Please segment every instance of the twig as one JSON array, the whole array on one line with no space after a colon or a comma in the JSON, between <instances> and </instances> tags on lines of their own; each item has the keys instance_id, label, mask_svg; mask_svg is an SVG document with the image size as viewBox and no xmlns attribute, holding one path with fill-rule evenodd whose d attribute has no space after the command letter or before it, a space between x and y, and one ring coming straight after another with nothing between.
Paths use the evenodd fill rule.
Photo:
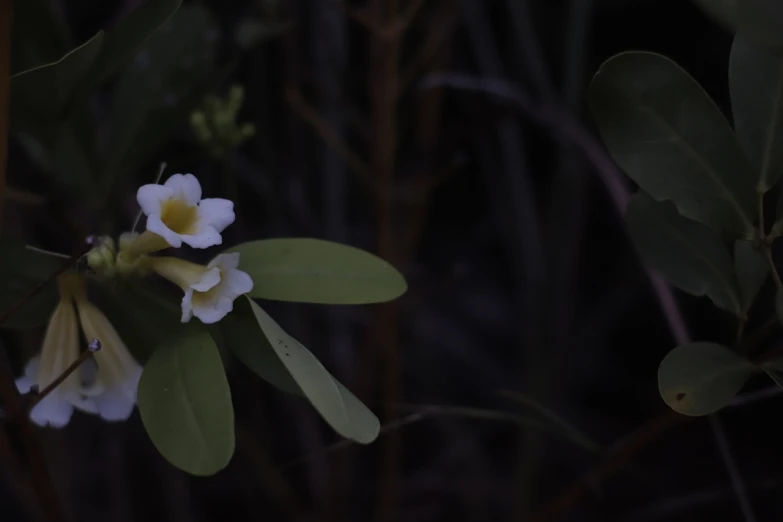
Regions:
<instances>
[{"instance_id":1,"label":"twig","mask_svg":"<svg viewBox=\"0 0 783 522\"><path fill-rule=\"evenodd\" d=\"M10 100L11 41L13 12L13 0L0 0L0 119L0 226L2 222L3 204L5 195L8 145L8 127Z\"/></svg>"},{"instance_id":2,"label":"twig","mask_svg":"<svg viewBox=\"0 0 783 522\"><path fill-rule=\"evenodd\" d=\"M91 243L85 243L80 251L76 254L68 258L58 269L21 298L10 307L4 310L0 316L0 325L4 324L7 319L26 304L30 300L41 292L46 285L74 266L78 261L91 247Z\"/></svg>"},{"instance_id":3,"label":"twig","mask_svg":"<svg viewBox=\"0 0 783 522\"><path fill-rule=\"evenodd\" d=\"M101 342L97 339L93 339L89 344L87 350L81 353L79 357L52 382L41 391L36 394L33 400L31 400L27 408L30 411L63 382L82 364L94 355L94 353L101 349Z\"/></svg>"},{"instance_id":4,"label":"twig","mask_svg":"<svg viewBox=\"0 0 783 522\"><path fill-rule=\"evenodd\" d=\"M580 148L593 165L613 199L619 213L624 211L630 196L623 183L621 174L596 140L565 112L556 107L537 105L525 94L504 82L495 80L479 80L457 75L442 75L435 79L431 78L423 85L428 86L445 84L490 93L510 100L540 124L548 128L563 139L569 140ZM629 442L619 446L617 450L609 454L604 463L568 488L544 509L534 520L538 521L551 520L557 513L563 513L579 500L587 490L587 484L603 479L622 468L626 462L665 432L682 422L686 418L672 411L667 411L660 416L646 423L630 435ZM660 307L668 322L673 336L678 344L686 344L690 339L683 318L669 285L658 276L648 271ZM749 506L749 502L741 489L735 488L740 505ZM724 460L731 473L731 462L724 455ZM771 270L775 272L774 264L770 264ZM737 479L732 472L732 481ZM762 236L762 245L766 245Z\"/></svg>"},{"instance_id":5,"label":"twig","mask_svg":"<svg viewBox=\"0 0 783 522\"><path fill-rule=\"evenodd\" d=\"M378 255L393 264L399 260L394 238L393 216L394 212L393 197L398 131L397 113L399 56L402 37L402 32L386 39L377 31L371 41L371 61L369 69L370 110L372 123L371 144L371 166L376 187L374 204ZM399 312L396 302L382 304L376 308L375 323L368 332L369 342L376 346L382 358L384 368L383 383L383 395L386 406L384 417L389 420L394 414L392 403L396 402L401 393L401 355L397 328ZM396 519L400 481L401 441L395 432L384 440L381 465L381 479L377 512L378 522L389 522ZM395 22L399 14L399 0L375 0L372 6L374 18L378 27Z\"/></svg>"},{"instance_id":6,"label":"twig","mask_svg":"<svg viewBox=\"0 0 783 522\"><path fill-rule=\"evenodd\" d=\"M770 269L770 272L777 288L779 289L783 288L783 283L774 262L771 251L771 246L767 240L767 236L764 221L764 192L760 192L758 199L758 220L759 222L757 232L759 237L758 240L758 244L767 263Z\"/></svg>"},{"instance_id":7,"label":"twig","mask_svg":"<svg viewBox=\"0 0 783 522\"><path fill-rule=\"evenodd\" d=\"M154 184L158 185L167 166L167 162L161 162ZM143 210L139 210L137 214L132 227L131 232L135 232L139 222L143 214Z\"/></svg>"},{"instance_id":8,"label":"twig","mask_svg":"<svg viewBox=\"0 0 783 522\"><path fill-rule=\"evenodd\" d=\"M20 397L15 383L13 371L7 361L4 351L0 347L0 400L7 411L10 423L17 435L30 468L32 482L42 509L51 521L61 522L66 520L55 488L48 470L40 444ZM13 8L13 0L0 0L0 220L2 215L6 178L9 110L11 39ZM0 318L0 325L14 312L42 289L43 283L24 297L15 305L5 311Z\"/></svg>"},{"instance_id":9,"label":"twig","mask_svg":"<svg viewBox=\"0 0 783 522\"><path fill-rule=\"evenodd\" d=\"M285 89L284 97L286 101L297 114L330 146L338 153L343 160L360 179L370 187L374 183L370 174L370 168L344 141L320 116L317 111L308 105L298 90L290 87Z\"/></svg>"},{"instance_id":10,"label":"twig","mask_svg":"<svg viewBox=\"0 0 783 522\"><path fill-rule=\"evenodd\" d=\"M730 477L731 478L732 488L738 500L745 522L755 522L756 518L752 509L746 489L730 447L725 431L716 413L709 416L710 425L721 455L723 459Z\"/></svg>"}]
</instances>

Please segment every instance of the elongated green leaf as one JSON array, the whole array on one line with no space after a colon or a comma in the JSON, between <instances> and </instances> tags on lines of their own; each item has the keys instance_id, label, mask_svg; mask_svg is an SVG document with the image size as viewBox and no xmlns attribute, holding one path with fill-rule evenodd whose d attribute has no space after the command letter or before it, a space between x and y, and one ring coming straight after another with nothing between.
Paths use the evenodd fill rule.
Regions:
<instances>
[{"instance_id":1,"label":"elongated green leaf","mask_svg":"<svg viewBox=\"0 0 783 522\"><path fill-rule=\"evenodd\" d=\"M783 48L783 4L777 0L694 0L702 9L730 31L744 33L759 43L772 48Z\"/></svg>"},{"instance_id":2,"label":"elongated green leaf","mask_svg":"<svg viewBox=\"0 0 783 522\"><path fill-rule=\"evenodd\" d=\"M13 39L11 47L13 55L12 62L14 69L13 74L44 64L55 62L68 52L69 44L69 32L63 14L54 8L49 0L13 0Z\"/></svg>"},{"instance_id":3,"label":"elongated green leaf","mask_svg":"<svg viewBox=\"0 0 783 522\"><path fill-rule=\"evenodd\" d=\"M632 197L627 209L626 219L633 241L647 264L657 271L675 287L697 296L706 295L719 307L739 316L743 314L741 294L733 262L719 235L708 227L679 215L672 204L656 202L644 193L638 193Z\"/></svg>"},{"instance_id":4,"label":"elongated green leaf","mask_svg":"<svg viewBox=\"0 0 783 522\"><path fill-rule=\"evenodd\" d=\"M60 268L65 260L27 249L23 242L4 237L0 242L0 314L13 307L25 296L45 281ZM41 291L23 306L15 311L0 327L5 328L32 328L41 326L47 323L58 299L56 283L52 281L42 287Z\"/></svg>"},{"instance_id":5,"label":"elongated green leaf","mask_svg":"<svg viewBox=\"0 0 783 522\"><path fill-rule=\"evenodd\" d=\"M104 38L103 32L99 32L91 39L62 57L59 61L21 72L11 78L11 125L16 128L27 130L43 121L58 121L74 94L78 84L95 61L102 47Z\"/></svg>"},{"instance_id":6,"label":"elongated green leaf","mask_svg":"<svg viewBox=\"0 0 783 522\"><path fill-rule=\"evenodd\" d=\"M246 297L237 299L235 313L240 325L251 315L260 330L255 332L245 323L239 329L233 329L231 324L222 330L231 349L251 370L281 389L303 395L334 430L344 437L366 445L376 439L380 430L379 420L365 405L331 375L311 352L295 339L289 335L263 310L250 299Z\"/></svg>"},{"instance_id":7,"label":"elongated green leaf","mask_svg":"<svg viewBox=\"0 0 783 522\"><path fill-rule=\"evenodd\" d=\"M765 192L775 185L783 172L783 56L757 43L742 35L737 35L732 46L729 65L729 78L735 131L738 139L755 170L758 191Z\"/></svg>"},{"instance_id":8,"label":"elongated green leaf","mask_svg":"<svg viewBox=\"0 0 783 522\"><path fill-rule=\"evenodd\" d=\"M673 201L682 215L738 237L752 238L757 201L751 169L725 117L693 78L668 58L649 52L627 52L616 55L603 63L590 84L589 106L604 142L615 161L641 188L655 199Z\"/></svg>"},{"instance_id":9,"label":"elongated green leaf","mask_svg":"<svg viewBox=\"0 0 783 522\"><path fill-rule=\"evenodd\" d=\"M131 61L141 45L163 24L175 13L181 4L181 0L156 0L142 2L138 7L115 26L106 32L106 37L104 45L81 86L82 93L87 93L99 85L117 71L122 69Z\"/></svg>"},{"instance_id":10,"label":"elongated green leaf","mask_svg":"<svg viewBox=\"0 0 783 522\"><path fill-rule=\"evenodd\" d=\"M259 376L274 386L288 393L304 396L302 391L269 342L260 327L248 299L241 298L236 300L232 311L218 323L222 340L228 348L242 363Z\"/></svg>"},{"instance_id":11,"label":"elongated green leaf","mask_svg":"<svg viewBox=\"0 0 783 522\"><path fill-rule=\"evenodd\" d=\"M169 338L168 344L155 352L144 368L138 389L138 405L144 426L153 443L162 455L173 465L193 475L212 475L225 467L233 456L235 444L234 433L234 417L230 391L218 350L206 330L194 327L188 329L186 335Z\"/></svg>"},{"instance_id":12,"label":"elongated green leaf","mask_svg":"<svg viewBox=\"0 0 783 522\"><path fill-rule=\"evenodd\" d=\"M111 189L114 179L132 151L131 145L143 129L156 135L161 129L147 127L148 119L153 111L175 105L194 88L212 75L216 41L218 31L216 22L207 8L200 6L187 6L182 8L145 42L132 65L122 75L115 92L112 111L112 132L107 149L106 165L103 170L106 177L107 190Z\"/></svg>"},{"instance_id":13,"label":"elongated green leaf","mask_svg":"<svg viewBox=\"0 0 783 522\"><path fill-rule=\"evenodd\" d=\"M240 253L240 269L250 274L255 285L249 296L273 300L328 304L363 304L390 301L402 295L408 288L404 277L386 261L372 254L351 246L310 238L282 238L247 242L227 250Z\"/></svg>"},{"instance_id":14,"label":"elongated green leaf","mask_svg":"<svg viewBox=\"0 0 783 522\"><path fill-rule=\"evenodd\" d=\"M680 346L669 352L660 365L658 375L660 393L665 402L674 410L685 415L698 416L712 413L729 403L749 378L758 371L754 365L725 346L707 342L697 342Z\"/></svg>"},{"instance_id":15,"label":"elongated green leaf","mask_svg":"<svg viewBox=\"0 0 783 522\"><path fill-rule=\"evenodd\" d=\"M742 298L742 310L745 314L750 308L759 291L762 287L769 274L769 267L761 252L754 247L752 241L739 240L735 242L734 258L734 262Z\"/></svg>"}]
</instances>

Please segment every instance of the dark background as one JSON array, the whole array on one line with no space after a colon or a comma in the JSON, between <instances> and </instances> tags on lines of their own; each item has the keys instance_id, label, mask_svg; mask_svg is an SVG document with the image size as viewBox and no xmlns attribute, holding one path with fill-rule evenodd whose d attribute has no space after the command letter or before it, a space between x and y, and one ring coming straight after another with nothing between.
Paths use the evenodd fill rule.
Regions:
<instances>
[{"instance_id":1,"label":"dark background","mask_svg":"<svg viewBox=\"0 0 783 522\"><path fill-rule=\"evenodd\" d=\"M78 413L65 430L39 429L64 508L78 521L332 520L337 521L752 521L775 520L783 514L778 398L755 395L722 411L717 420L685 418L669 412L657 393L657 364L676 343L669 324L679 313L694 339L719 340L726 336L725 318L705 300L677 294L678 306L661 302L628 239L618 206L633 188L606 158L586 110L586 88L599 63L616 53L633 49L663 52L689 71L726 111L728 107L727 64L732 37L687 1L597 0L377 0L344 3L338 0L206 1L221 27L218 63L237 62L216 92L223 95L233 82L245 86L246 102L238 120L255 123L258 133L224 160L186 159L196 146L185 125L128 184L114 216L126 229L133 220L135 185L151 182L157 162L169 161L170 172L194 172L212 194L236 199L237 222L223 234L227 244L263 237L310 236L344 242L378 253L405 273L410 291L391 306L337 307L264 303L266 309L379 415L385 427L378 441L366 447L342 443L305 402L278 392L237 363L228 368L237 417L237 451L229 467L214 477L196 479L173 468L156 453L135 413L127 423L110 425ZM50 248L67 249L75 237L105 223L47 184L12 138L9 194L5 207L4 227ZM78 44L127 13L138 1L58 1ZM0 477L0 522L35 520L25 505L36 501L21 470L5 466ZM293 22L288 29L244 50L233 37L246 19ZM563 419L599 446L598 452L578 446L558 429L543 431L513 421L548 415ZM18 369L36 348L41 332L4 333L16 347ZM385 33L377 29L394 11L415 14ZM545 407L546 414L502 394L512 390ZM347 162L339 142L354 152Z\"/></svg>"}]
</instances>

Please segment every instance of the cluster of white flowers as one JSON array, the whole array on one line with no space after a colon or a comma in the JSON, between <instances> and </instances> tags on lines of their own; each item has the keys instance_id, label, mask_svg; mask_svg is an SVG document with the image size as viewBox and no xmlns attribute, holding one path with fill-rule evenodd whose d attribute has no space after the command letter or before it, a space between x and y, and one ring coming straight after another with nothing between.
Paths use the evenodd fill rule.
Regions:
<instances>
[{"instance_id":1,"label":"cluster of white flowers","mask_svg":"<svg viewBox=\"0 0 783 522\"><path fill-rule=\"evenodd\" d=\"M252 290L253 282L248 273L238 270L239 253L220 254L204 266L173 257L149 255L167 248L178 248L185 244L195 248L208 248L222 243L221 232L235 220L233 202L218 198L202 199L201 183L191 174L174 174L163 184L146 184L137 191L137 201L147 218L145 231L140 234L126 233L120 237L119 252L115 252L114 242L107 238L86 256L90 267L101 267L104 275L142 271L152 271L179 286L183 291L181 322L188 322L193 316L208 324L218 322L231 311L236 298ZM60 300L50 319L40 355L28 361L24 376L17 380L17 387L25 394L35 385L40 391L56 381L79 359L79 324L87 339L99 339L102 349L38 402L31 411L31 418L36 424L62 427L68 423L75 408L98 415L108 421L126 420L136 404L137 387L142 370L106 316L87 299L84 277L75 273L58 277Z\"/></svg>"},{"instance_id":2,"label":"cluster of white flowers","mask_svg":"<svg viewBox=\"0 0 783 522\"><path fill-rule=\"evenodd\" d=\"M178 248L184 243L194 248L208 248L222 243L221 232L236 220L232 201L218 198L202 199L202 188L193 174L174 174L162 185L154 184L144 185L138 190L137 199L143 213L147 216L146 231L129 241L126 250L132 256L138 256L171 247ZM233 302L239 296L252 290L253 282L248 274L238 270L239 254L224 254L218 256L205 266L192 263L173 257L145 257L142 264L176 284L183 290L182 309L182 321L186 322L194 316L206 323L216 323L233 309Z\"/></svg>"}]
</instances>

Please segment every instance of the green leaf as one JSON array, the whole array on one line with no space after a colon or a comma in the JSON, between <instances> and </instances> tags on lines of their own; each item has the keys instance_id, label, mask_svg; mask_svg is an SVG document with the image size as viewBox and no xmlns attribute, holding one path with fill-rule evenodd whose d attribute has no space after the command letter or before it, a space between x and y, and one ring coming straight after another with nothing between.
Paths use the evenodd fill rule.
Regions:
<instances>
[{"instance_id":1,"label":"green leaf","mask_svg":"<svg viewBox=\"0 0 783 522\"><path fill-rule=\"evenodd\" d=\"M123 19L114 27L107 31L104 45L96 59L81 87L82 93L88 93L117 71L123 69L133 58L141 45L178 10L182 0L156 0L142 2L139 6Z\"/></svg>"},{"instance_id":2,"label":"green leaf","mask_svg":"<svg viewBox=\"0 0 783 522\"><path fill-rule=\"evenodd\" d=\"M758 191L765 192L775 185L783 172L783 56L755 43L743 35L736 35L730 55L729 70L729 80L735 131L738 139L755 170Z\"/></svg>"},{"instance_id":3,"label":"green leaf","mask_svg":"<svg viewBox=\"0 0 783 522\"><path fill-rule=\"evenodd\" d=\"M390 301L402 295L408 289L404 277L389 263L370 253L348 245L310 238L280 238L247 242L227 250L240 253L240 269L247 272L253 279L254 287L249 296L272 300L328 304L364 304Z\"/></svg>"},{"instance_id":4,"label":"green leaf","mask_svg":"<svg viewBox=\"0 0 783 522\"><path fill-rule=\"evenodd\" d=\"M78 85L97 58L103 44L104 37L103 32L99 32L93 38L71 51L56 62L40 66L14 75L11 80L11 125L15 128L26 130L36 127L42 121L59 121L64 111L72 99Z\"/></svg>"},{"instance_id":5,"label":"green leaf","mask_svg":"<svg viewBox=\"0 0 783 522\"><path fill-rule=\"evenodd\" d=\"M286 391L304 396L331 427L343 437L365 444L375 441L380 431L380 421L365 405L331 375L310 351L288 334L263 310L250 299L246 297L236 300L234 311L226 319L233 316L232 321L221 330L230 348L244 364L260 376L274 385ZM248 319L255 321L255 331L249 323Z\"/></svg>"},{"instance_id":6,"label":"green leaf","mask_svg":"<svg viewBox=\"0 0 783 522\"><path fill-rule=\"evenodd\" d=\"M144 426L156 448L172 465L194 475L212 475L223 469L232 458L235 446L234 429L234 416L230 391L218 350L209 334L202 327L188 328L185 335L170 337L167 345L156 351L145 366L138 386L138 405Z\"/></svg>"},{"instance_id":7,"label":"green leaf","mask_svg":"<svg viewBox=\"0 0 783 522\"><path fill-rule=\"evenodd\" d=\"M748 379L758 371L754 365L728 348L714 343L706 342L697 342L679 346L667 354L660 365L658 375L660 393L665 402L674 410L685 415L694 416L706 415L715 412L730 402Z\"/></svg>"},{"instance_id":8,"label":"green leaf","mask_svg":"<svg viewBox=\"0 0 783 522\"><path fill-rule=\"evenodd\" d=\"M194 87L204 83L212 75L216 41L217 25L208 9L202 6L191 6L182 8L164 24L161 30L152 35L138 53L134 62L123 74L115 91L112 112L112 132L107 149L106 165L103 170L106 178L109 191L118 172L126 163L126 158L136 151L130 147L141 131L157 134L161 129L147 127L148 119L153 111L170 107L188 95Z\"/></svg>"},{"instance_id":9,"label":"green leaf","mask_svg":"<svg viewBox=\"0 0 783 522\"><path fill-rule=\"evenodd\" d=\"M68 52L70 35L62 12L53 8L52 2L48 0L13 0L13 38L11 46L13 55L12 60L13 74L38 66L56 61Z\"/></svg>"},{"instance_id":10,"label":"green leaf","mask_svg":"<svg viewBox=\"0 0 783 522\"><path fill-rule=\"evenodd\" d=\"M762 253L754 247L752 241L739 240L735 242L734 259L735 268L742 298L742 309L743 313L747 313L761 288L769 275L769 267Z\"/></svg>"},{"instance_id":11,"label":"green leaf","mask_svg":"<svg viewBox=\"0 0 783 522\"><path fill-rule=\"evenodd\" d=\"M738 237L752 238L758 202L749 165L725 117L693 78L667 57L648 52L625 52L617 55L604 62L592 80L589 92L589 106L603 140L614 160L646 192L659 201L672 200L682 215Z\"/></svg>"},{"instance_id":12,"label":"green leaf","mask_svg":"<svg viewBox=\"0 0 783 522\"><path fill-rule=\"evenodd\" d=\"M28 249L22 242L4 237L0 242L0 314L14 306L25 296L45 281L62 266L65 260ZM46 325L56 305L58 298L56 282L52 281L42 287L40 292L12 314L0 327L12 329L33 328Z\"/></svg>"},{"instance_id":13,"label":"green leaf","mask_svg":"<svg viewBox=\"0 0 783 522\"><path fill-rule=\"evenodd\" d=\"M740 316L744 315L739 284L732 259L719 235L708 227L679 215L673 205L667 202L659 203L640 191L632 197L626 212L626 219L632 239L646 263L661 274L669 283L684 291L697 296L707 295L718 307Z\"/></svg>"},{"instance_id":14,"label":"green leaf","mask_svg":"<svg viewBox=\"0 0 783 522\"><path fill-rule=\"evenodd\" d=\"M777 0L696 0L697 4L707 13L732 32L738 32L746 34L759 43L774 48L783 48L783 4Z\"/></svg>"}]
</instances>

